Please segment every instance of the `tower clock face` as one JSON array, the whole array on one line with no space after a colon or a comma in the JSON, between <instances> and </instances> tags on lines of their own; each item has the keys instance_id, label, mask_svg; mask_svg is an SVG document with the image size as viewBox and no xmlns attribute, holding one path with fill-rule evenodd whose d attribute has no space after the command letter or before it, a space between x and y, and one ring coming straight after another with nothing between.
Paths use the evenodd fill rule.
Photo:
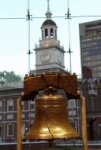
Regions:
<instances>
[{"instance_id":1,"label":"tower clock face","mask_svg":"<svg viewBox=\"0 0 101 150\"><path fill-rule=\"evenodd\" d=\"M41 53L41 60L42 62L46 62L50 60L51 55L48 53L50 52L44 51Z\"/></svg>"},{"instance_id":2,"label":"tower clock face","mask_svg":"<svg viewBox=\"0 0 101 150\"><path fill-rule=\"evenodd\" d=\"M62 56L59 52L57 55L57 60L59 64L62 64Z\"/></svg>"}]
</instances>

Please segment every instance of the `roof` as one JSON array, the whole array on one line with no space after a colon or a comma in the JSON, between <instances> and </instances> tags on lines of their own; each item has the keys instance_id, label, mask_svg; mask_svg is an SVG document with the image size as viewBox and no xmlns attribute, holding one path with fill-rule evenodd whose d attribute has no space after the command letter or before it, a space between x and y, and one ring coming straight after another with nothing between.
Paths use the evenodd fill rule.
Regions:
<instances>
[{"instance_id":1,"label":"roof","mask_svg":"<svg viewBox=\"0 0 101 150\"><path fill-rule=\"evenodd\" d=\"M56 24L53 20L49 19L48 19L44 21L42 25L42 27L46 25L51 25L56 26Z\"/></svg>"}]
</instances>

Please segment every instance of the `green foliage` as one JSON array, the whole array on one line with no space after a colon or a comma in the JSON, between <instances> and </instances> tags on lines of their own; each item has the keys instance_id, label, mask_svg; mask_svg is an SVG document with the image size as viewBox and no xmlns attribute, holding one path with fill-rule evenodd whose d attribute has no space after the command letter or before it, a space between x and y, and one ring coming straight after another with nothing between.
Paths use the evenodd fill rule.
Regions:
<instances>
[{"instance_id":1,"label":"green foliage","mask_svg":"<svg viewBox=\"0 0 101 150\"><path fill-rule=\"evenodd\" d=\"M17 82L22 80L23 79L19 76L21 75L17 75L12 71L10 72L6 71L2 71L4 72L0 72L0 81L1 83L4 82L8 83L13 82Z\"/></svg>"}]
</instances>

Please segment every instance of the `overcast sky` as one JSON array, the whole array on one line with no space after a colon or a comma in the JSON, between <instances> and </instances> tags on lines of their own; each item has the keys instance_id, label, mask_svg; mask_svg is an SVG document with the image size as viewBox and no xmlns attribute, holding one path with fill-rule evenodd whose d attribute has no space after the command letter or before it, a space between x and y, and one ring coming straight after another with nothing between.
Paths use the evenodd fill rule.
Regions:
<instances>
[{"instance_id":1,"label":"overcast sky","mask_svg":"<svg viewBox=\"0 0 101 150\"><path fill-rule=\"evenodd\" d=\"M0 19L0 71L6 70L7 71L13 71L17 74L23 75L24 76L27 72L28 74L28 54L27 56L28 48L28 21L26 21L26 17L28 5L28 0L0 0L0 18L24 18L22 19ZM101 0L69 0L69 4L70 12L72 16L87 16L85 17L71 17L70 24L70 38L72 54L72 73L74 72L78 75L82 74L81 73L80 60L80 54L79 33L79 23L87 22L90 21L99 20L101 17L92 17L88 17L88 15L99 15L101 16ZM40 28L45 18L37 19L34 18L31 22L30 39L30 49L33 53L30 58L31 60L31 69L35 69L35 55L33 50L35 46L35 44L39 44L39 39L41 39L41 32ZM56 23L58 27L58 40L60 40L61 46L64 46L65 51L68 51L68 20L64 18L53 18L53 19ZM44 17L47 9L47 0L30 0L30 14L34 17ZM68 4L68 0L50 0L50 8L53 15L54 16L64 16L67 12ZM65 53L65 66L69 71L69 57L68 53Z\"/></svg>"}]
</instances>

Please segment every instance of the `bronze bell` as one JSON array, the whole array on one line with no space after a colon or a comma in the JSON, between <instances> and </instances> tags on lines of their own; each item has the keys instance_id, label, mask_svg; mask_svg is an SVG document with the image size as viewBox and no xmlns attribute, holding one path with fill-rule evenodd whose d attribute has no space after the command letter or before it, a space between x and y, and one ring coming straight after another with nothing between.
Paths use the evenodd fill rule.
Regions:
<instances>
[{"instance_id":1,"label":"bronze bell","mask_svg":"<svg viewBox=\"0 0 101 150\"><path fill-rule=\"evenodd\" d=\"M45 92L42 96L38 96L36 100L36 106L35 119L33 124L32 127L28 133L27 133L25 138L31 140L48 140L65 139L72 139L79 138L79 134L76 131L70 124L68 120L67 105L66 99L62 96L57 94L53 89L50 89L46 94Z\"/></svg>"}]
</instances>

